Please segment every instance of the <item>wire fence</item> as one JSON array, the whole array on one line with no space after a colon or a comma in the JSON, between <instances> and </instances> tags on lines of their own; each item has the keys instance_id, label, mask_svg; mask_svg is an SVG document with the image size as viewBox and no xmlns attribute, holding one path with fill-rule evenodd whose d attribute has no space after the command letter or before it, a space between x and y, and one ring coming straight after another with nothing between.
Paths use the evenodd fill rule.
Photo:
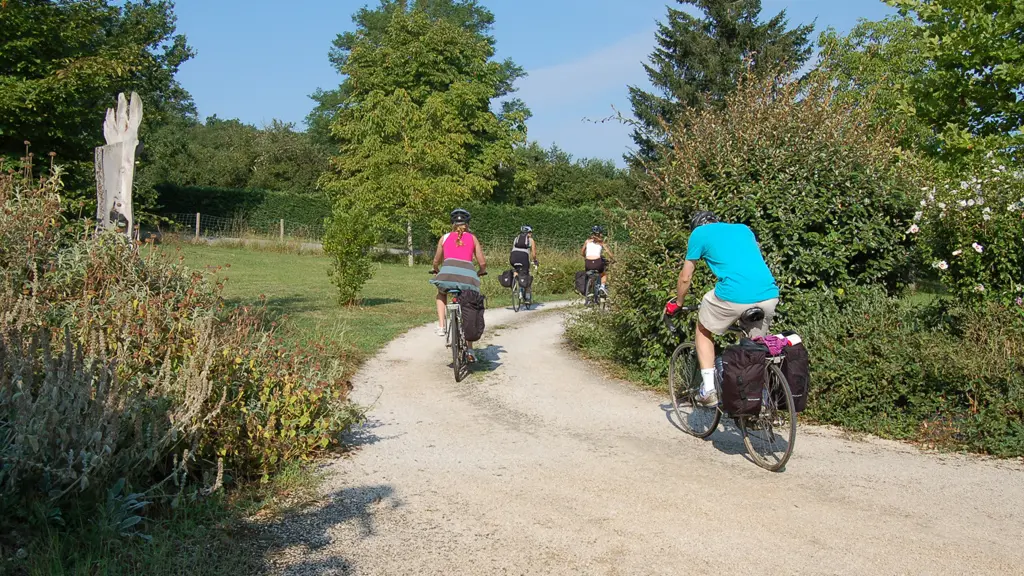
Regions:
<instances>
[{"instance_id":1,"label":"wire fence","mask_svg":"<svg viewBox=\"0 0 1024 576\"><path fill-rule=\"evenodd\" d=\"M322 239L324 232L323 226L304 223L290 222L284 219L251 219L243 217L228 218L197 213L184 214L176 213L163 215L165 222L170 228L171 232L205 238L243 238L293 239L318 242Z\"/></svg>"},{"instance_id":2,"label":"wire fence","mask_svg":"<svg viewBox=\"0 0 1024 576\"><path fill-rule=\"evenodd\" d=\"M168 232L187 237L210 239L237 239L296 240L320 243L324 234L324 226L305 223L291 222L285 219L252 219L240 216L231 218L195 213L173 213L163 215L162 227L167 226ZM587 238L550 238L541 234L534 237L540 250L579 251ZM511 250L515 235L498 235L476 236L486 252L497 252ZM436 247L437 238L429 234L415 234L414 252L418 254L433 254ZM408 250L404 241L385 243L378 247L394 252L400 252ZM616 249L613 242L610 249Z\"/></svg>"}]
</instances>

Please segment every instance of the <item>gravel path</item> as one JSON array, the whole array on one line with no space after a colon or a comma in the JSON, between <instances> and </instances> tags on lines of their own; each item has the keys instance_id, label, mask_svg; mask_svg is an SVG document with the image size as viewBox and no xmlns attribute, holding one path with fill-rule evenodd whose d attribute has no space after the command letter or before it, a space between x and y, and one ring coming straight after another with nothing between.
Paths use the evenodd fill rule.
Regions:
<instances>
[{"instance_id":1,"label":"gravel path","mask_svg":"<svg viewBox=\"0 0 1024 576\"><path fill-rule=\"evenodd\" d=\"M454 382L443 343L428 327L418 328L391 343L366 366L355 383L355 401L376 404L368 425L352 439L363 446L351 457L331 463L322 504L266 526L268 574L604 574L1024 574L1024 467L1018 462L922 453L913 447L875 439L853 440L831 429L801 425L793 458L784 473L772 475L748 461L736 430L719 430L708 442L691 438L672 426L664 397L608 378L565 348L561 312L488 310L484 357L491 360L459 385Z\"/></svg>"}]
</instances>

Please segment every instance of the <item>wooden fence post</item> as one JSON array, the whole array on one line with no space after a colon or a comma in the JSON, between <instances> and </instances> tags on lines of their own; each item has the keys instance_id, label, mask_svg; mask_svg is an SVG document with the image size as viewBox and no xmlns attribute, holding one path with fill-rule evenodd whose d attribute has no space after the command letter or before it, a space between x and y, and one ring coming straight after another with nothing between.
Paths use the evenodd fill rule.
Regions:
<instances>
[{"instance_id":1,"label":"wooden fence post","mask_svg":"<svg viewBox=\"0 0 1024 576\"><path fill-rule=\"evenodd\" d=\"M285 241L284 240L284 220L282 217L279 222L279 237L281 242Z\"/></svg>"},{"instance_id":2,"label":"wooden fence post","mask_svg":"<svg viewBox=\"0 0 1024 576\"><path fill-rule=\"evenodd\" d=\"M195 224L195 240L198 241L200 236L200 213L198 212L196 213Z\"/></svg>"}]
</instances>

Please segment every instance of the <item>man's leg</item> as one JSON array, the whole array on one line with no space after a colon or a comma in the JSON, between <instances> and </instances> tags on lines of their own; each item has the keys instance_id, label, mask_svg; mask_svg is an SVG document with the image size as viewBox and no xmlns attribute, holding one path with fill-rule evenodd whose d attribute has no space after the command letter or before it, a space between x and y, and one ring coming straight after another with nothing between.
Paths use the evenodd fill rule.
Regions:
<instances>
[{"instance_id":1,"label":"man's leg","mask_svg":"<svg viewBox=\"0 0 1024 576\"><path fill-rule=\"evenodd\" d=\"M714 347L713 334L698 322L695 340L695 344L699 365L701 369L702 384L701 386L700 395L705 398L711 400L710 395L715 392L714 380L715 376L714 356L715 352Z\"/></svg>"}]
</instances>

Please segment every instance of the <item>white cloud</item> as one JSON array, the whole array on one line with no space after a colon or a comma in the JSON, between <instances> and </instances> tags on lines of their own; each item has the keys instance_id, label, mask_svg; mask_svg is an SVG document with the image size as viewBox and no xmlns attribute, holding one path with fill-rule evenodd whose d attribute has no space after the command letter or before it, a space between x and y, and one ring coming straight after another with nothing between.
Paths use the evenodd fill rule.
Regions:
<instances>
[{"instance_id":1,"label":"white cloud","mask_svg":"<svg viewBox=\"0 0 1024 576\"><path fill-rule=\"evenodd\" d=\"M528 124L530 138L545 145L556 144L577 157L596 157L613 160L622 165L621 157L632 143L629 129L614 119L601 122L619 112L627 116L631 113L627 85L637 85L647 88L649 84L643 66L653 49L655 38L654 28L622 38L613 44L573 61L528 71L528 76L517 83L519 89L514 96L523 100L534 114Z\"/></svg>"},{"instance_id":2,"label":"white cloud","mask_svg":"<svg viewBox=\"0 0 1024 576\"><path fill-rule=\"evenodd\" d=\"M537 109L590 102L596 94L606 94L612 90L624 92L626 85L646 82L646 75L642 65L652 51L655 35L652 29L625 37L613 44L574 61L529 71L527 77L519 81L517 96L525 101L529 107Z\"/></svg>"}]
</instances>

